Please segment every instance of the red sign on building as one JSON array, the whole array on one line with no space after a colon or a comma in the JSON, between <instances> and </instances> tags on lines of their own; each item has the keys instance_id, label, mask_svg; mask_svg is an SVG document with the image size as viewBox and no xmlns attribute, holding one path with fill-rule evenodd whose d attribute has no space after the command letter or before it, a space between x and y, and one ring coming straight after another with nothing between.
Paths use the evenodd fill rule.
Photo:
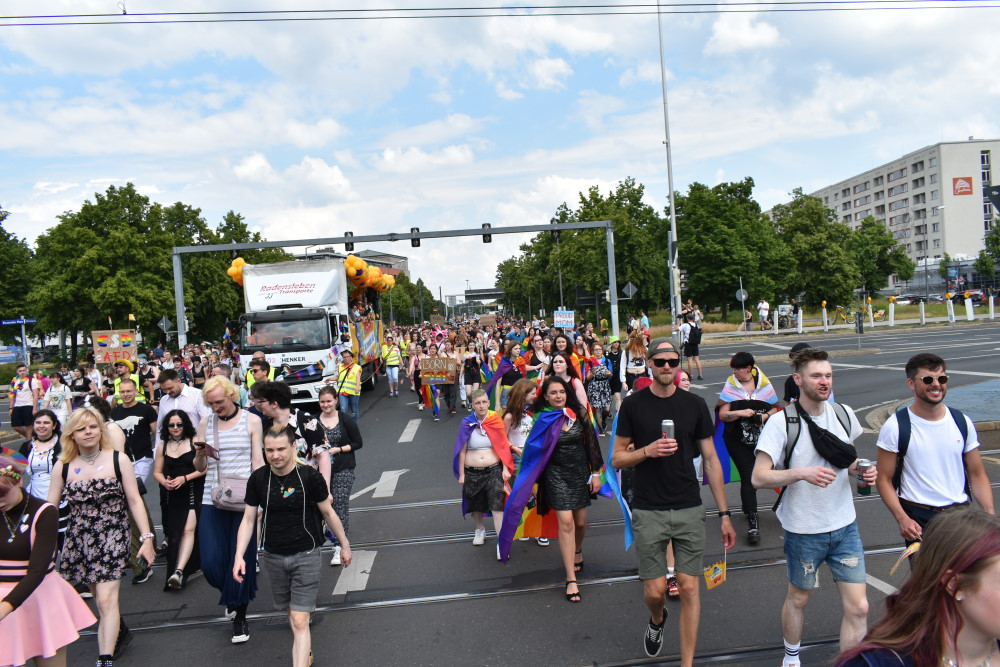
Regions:
<instances>
[{"instance_id":1,"label":"red sign on building","mask_svg":"<svg viewBox=\"0 0 1000 667\"><path fill-rule=\"evenodd\" d=\"M955 196L968 195L973 195L973 184L972 177L959 177L957 178L953 178L953 193Z\"/></svg>"}]
</instances>

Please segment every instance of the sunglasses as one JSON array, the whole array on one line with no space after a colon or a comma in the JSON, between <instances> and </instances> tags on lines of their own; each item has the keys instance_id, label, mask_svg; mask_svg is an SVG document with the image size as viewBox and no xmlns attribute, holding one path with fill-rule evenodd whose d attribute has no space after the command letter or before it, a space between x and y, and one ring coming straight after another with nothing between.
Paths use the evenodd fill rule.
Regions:
<instances>
[{"instance_id":1,"label":"sunglasses","mask_svg":"<svg viewBox=\"0 0 1000 667\"><path fill-rule=\"evenodd\" d=\"M680 363L680 358L658 358L650 360L653 365L658 368L662 368L668 364L671 368L677 368Z\"/></svg>"},{"instance_id":2,"label":"sunglasses","mask_svg":"<svg viewBox=\"0 0 1000 667\"><path fill-rule=\"evenodd\" d=\"M942 375L938 376L921 376L914 379L921 381L926 385L932 385L935 380L939 381L940 385L945 385L948 381L948 375Z\"/></svg>"},{"instance_id":3,"label":"sunglasses","mask_svg":"<svg viewBox=\"0 0 1000 667\"><path fill-rule=\"evenodd\" d=\"M183 423L168 423L168 427L171 428L183 428Z\"/></svg>"}]
</instances>

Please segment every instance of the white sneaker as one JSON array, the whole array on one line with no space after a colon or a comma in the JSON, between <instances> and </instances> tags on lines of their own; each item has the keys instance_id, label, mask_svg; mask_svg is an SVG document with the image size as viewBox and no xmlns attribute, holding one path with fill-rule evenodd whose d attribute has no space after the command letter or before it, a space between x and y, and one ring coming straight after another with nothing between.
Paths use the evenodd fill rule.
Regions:
<instances>
[{"instance_id":1,"label":"white sneaker","mask_svg":"<svg viewBox=\"0 0 1000 667\"><path fill-rule=\"evenodd\" d=\"M336 545L333 550L333 555L329 565L333 566L341 566L341 545Z\"/></svg>"},{"instance_id":2,"label":"white sneaker","mask_svg":"<svg viewBox=\"0 0 1000 667\"><path fill-rule=\"evenodd\" d=\"M486 531L484 527L484 529L476 529L474 533L472 544L476 546L482 546L485 542Z\"/></svg>"},{"instance_id":3,"label":"white sneaker","mask_svg":"<svg viewBox=\"0 0 1000 667\"><path fill-rule=\"evenodd\" d=\"M501 555L499 543L496 548L497 560L500 561L502 560Z\"/></svg>"},{"instance_id":4,"label":"white sneaker","mask_svg":"<svg viewBox=\"0 0 1000 667\"><path fill-rule=\"evenodd\" d=\"M424 406L421 402L419 405L418 403L418 411L422 411L424 410Z\"/></svg>"},{"instance_id":5,"label":"white sneaker","mask_svg":"<svg viewBox=\"0 0 1000 667\"><path fill-rule=\"evenodd\" d=\"M548 547L550 543L548 538L537 538L537 544L542 547Z\"/></svg>"}]
</instances>

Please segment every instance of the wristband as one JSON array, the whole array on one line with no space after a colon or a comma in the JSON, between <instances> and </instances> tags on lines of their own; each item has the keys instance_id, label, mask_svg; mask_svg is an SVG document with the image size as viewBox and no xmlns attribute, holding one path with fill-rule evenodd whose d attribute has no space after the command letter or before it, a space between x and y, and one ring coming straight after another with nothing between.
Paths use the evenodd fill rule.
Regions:
<instances>
[{"instance_id":1,"label":"wristband","mask_svg":"<svg viewBox=\"0 0 1000 667\"><path fill-rule=\"evenodd\" d=\"M140 536L140 541L153 540L156 536L152 533L145 533Z\"/></svg>"},{"instance_id":2,"label":"wristband","mask_svg":"<svg viewBox=\"0 0 1000 667\"><path fill-rule=\"evenodd\" d=\"M599 472L591 475L592 478L595 477L599 478L600 476Z\"/></svg>"},{"instance_id":3,"label":"wristband","mask_svg":"<svg viewBox=\"0 0 1000 667\"><path fill-rule=\"evenodd\" d=\"M720 510L719 512L718 510L718 515L720 518L723 517L731 517L731 511L727 510Z\"/></svg>"}]
</instances>

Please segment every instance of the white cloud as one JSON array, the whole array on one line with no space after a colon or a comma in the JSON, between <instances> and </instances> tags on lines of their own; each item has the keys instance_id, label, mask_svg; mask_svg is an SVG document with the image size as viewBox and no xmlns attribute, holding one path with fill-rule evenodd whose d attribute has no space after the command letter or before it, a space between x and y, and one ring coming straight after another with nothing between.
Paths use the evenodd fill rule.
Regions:
<instances>
[{"instance_id":1,"label":"white cloud","mask_svg":"<svg viewBox=\"0 0 1000 667\"><path fill-rule=\"evenodd\" d=\"M265 156L259 153L255 153L243 159L239 164L233 166L233 171L237 178L242 181L254 184L276 184L278 180L277 174Z\"/></svg>"},{"instance_id":2,"label":"white cloud","mask_svg":"<svg viewBox=\"0 0 1000 667\"><path fill-rule=\"evenodd\" d=\"M499 98L510 101L521 99L525 96L518 91L510 89L504 81L499 81L494 84L494 90Z\"/></svg>"},{"instance_id":3,"label":"white cloud","mask_svg":"<svg viewBox=\"0 0 1000 667\"><path fill-rule=\"evenodd\" d=\"M78 183L41 182L37 182L32 189L47 195L57 194L65 191L74 189L78 187Z\"/></svg>"},{"instance_id":4,"label":"white cloud","mask_svg":"<svg viewBox=\"0 0 1000 667\"><path fill-rule=\"evenodd\" d=\"M661 68L659 62L651 61L640 62L637 66L626 68L619 78L619 85L625 87L642 82L661 82ZM666 75L667 80L670 81L673 77L673 73L667 68Z\"/></svg>"},{"instance_id":5,"label":"white cloud","mask_svg":"<svg viewBox=\"0 0 1000 667\"><path fill-rule=\"evenodd\" d=\"M611 114L615 114L626 109L627 105L623 98L608 95L604 95L592 90L585 90L580 93L577 103L580 115L587 127L594 131L599 130L604 126L604 117Z\"/></svg>"},{"instance_id":6,"label":"white cloud","mask_svg":"<svg viewBox=\"0 0 1000 667\"><path fill-rule=\"evenodd\" d=\"M533 61L527 68L527 77L524 83L524 87L546 90L560 89L565 88L566 84L564 80L572 76L572 69L568 63L561 58L544 58Z\"/></svg>"},{"instance_id":7,"label":"white cloud","mask_svg":"<svg viewBox=\"0 0 1000 667\"><path fill-rule=\"evenodd\" d=\"M464 138L482 129L486 123L486 119L481 118L476 119L464 114L450 114L446 118L394 131L379 140L379 144L394 146L401 145L420 146L440 144L458 137Z\"/></svg>"},{"instance_id":8,"label":"white cloud","mask_svg":"<svg viewBox=\"0 0 1000 667\"><path fill-rule=\"evenodd\" d=\"M426 169L447 166L467 165L473 162L474 156L471 147L467 145L454 145L445 147L438 151L428 152L416 147L406 149L386 148L373 162L375 168L381 171L400 174L411 173Z\"/></svg>"},{"instance_id":9,"label":"white cloud","mask_svg":"<svg viewBox=\"0 0 1000 667\"><path fill-rule=\"evenodd\" d=\"M777 46L781 40L779 31L771 24L757 20L755 15L748 13L724 13L719 16L713 25L712 35L705 47L704 51L705 55L730 55L741 51L762 49Z\"/></svg>"}]
</instances>

